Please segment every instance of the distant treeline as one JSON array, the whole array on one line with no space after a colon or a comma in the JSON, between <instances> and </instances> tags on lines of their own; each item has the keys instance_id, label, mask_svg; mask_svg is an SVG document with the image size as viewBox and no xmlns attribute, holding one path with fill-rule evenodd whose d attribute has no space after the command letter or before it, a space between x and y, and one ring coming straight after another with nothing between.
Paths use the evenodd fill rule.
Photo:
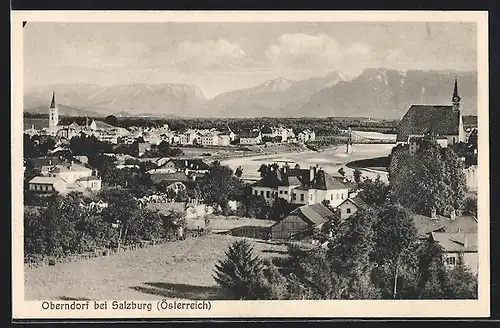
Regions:
<instances>
[{"instance_id":1,"label":"distant treeline","mask_svg":"<svg viewBox=\"0 0 500 328\"><path fill-rule=\"evenodd\" d=\"M399 120L381 119L373 119L361 117L330 117L324 118L302 117L298 118L286 117L282 118L274 117L246 118L157 118L131 117L116 117L111 115L105 118L99 117L89 117L89 120L95 119L107 121L115 123L121 127L127 128L132 126L149 127L161 126L167 123L172 130L181 131L189 128L204 129L214 128L219 129L223 129L228 126L236 133L257 126L276 126L280 124L293 129L297 133L306 129L311 129L315 131L317 135L337 135L344 129L351 128L357 130L386 133L396 133L397 124ZM70 124L74 122L81 125L85 124L86 117L68 117L60 116L61 124ZM47 114L24 113L24 118L48 118Z\"/></svg>"}]
</instances>

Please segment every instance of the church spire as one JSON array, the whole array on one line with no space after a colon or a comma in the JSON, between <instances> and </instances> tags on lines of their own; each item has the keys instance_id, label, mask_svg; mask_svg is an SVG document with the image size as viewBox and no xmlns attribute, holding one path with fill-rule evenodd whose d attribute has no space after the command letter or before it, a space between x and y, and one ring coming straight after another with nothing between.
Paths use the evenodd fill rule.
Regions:
<instances>
[{"instance_id":1,"label":"church spire","mask_svg":"<svg viewBox=\"0 0 500 328\"><path fill-rule=\"evenodd\" d=\"M458 83L457 78L455 78L454 87L453 95L453 99L457 98L459 97L458 92Z\"/></svg>"},{"instance_id":2,"label":"church spire","mask_svg":"<svg viewBox=\"0 0 500 328\"><path fill-rule=\"evenodd\" d=\"M56 108L55 99L55 92L53 91L52 99L51 101L50 108Z\"/></svg>"},{"instance_id":3,"label":"church spire","mask_svg":"<svg viewBox=\"0 0 500 328\"><path fill-rule=\"evenodd\" d=\"M452 99L452 105L454 110L460 110L460 101L461 99L458 93L458 82L456 76L455 78L454 87Z\"/></svg>"}]
</instances>

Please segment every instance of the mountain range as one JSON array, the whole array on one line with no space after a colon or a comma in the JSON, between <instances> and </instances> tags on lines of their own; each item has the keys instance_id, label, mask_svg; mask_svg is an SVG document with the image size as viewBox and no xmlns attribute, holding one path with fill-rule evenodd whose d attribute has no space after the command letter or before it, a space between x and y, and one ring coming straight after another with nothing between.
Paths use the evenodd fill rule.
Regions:
<instances>
[{"instance_id":1,"label":"mountain range","mask_svg":"<svg viewBox=\"0 0 500 328\"><path fill-rule=\"evenodd\" d=\"M360 116L376 118L401 118L411 104L450 104L454 78L458 77L463 113L467 115L477 115L477 72L472 72L415 70L406 72L383 68L365 70L358 76L352 79L338 72L332 72L324 76L300 80L292 80L281 78L266 81L254 87L224 93L208 100L198 86L177 84L137 84L106 86L82 84L50 85L26 94L24 98L24 107L27 112L47 112L52 91L56 91L56 98L61 115L76 116L105 116L110 114L126 116L200 117L297 117Z\"/></svg>"}]
</instances>

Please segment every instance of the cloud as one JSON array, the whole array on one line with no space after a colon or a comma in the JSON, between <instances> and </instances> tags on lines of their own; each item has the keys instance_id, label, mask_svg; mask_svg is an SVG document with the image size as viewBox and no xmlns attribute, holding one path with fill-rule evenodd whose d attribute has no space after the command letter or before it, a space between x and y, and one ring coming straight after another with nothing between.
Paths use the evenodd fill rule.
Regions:
<instances>
[{"instance_id":1,"label":"cloud","mask_svg":"<svg viewBox=\"0 0 500 328\"><path fill-rule=\"evenodd\" d=\"M334 38L326 34L312 35L301 33L295 34L284 34L279 37L276 43L270 46L265 52L265 56L272 65L277 68L281 68L299 70L337 70L349 73L353 71L357 71L373 60L374 54L374 49L369 45L363 42L358 42L350 44L341 44Z\"/></svg>"},{"instance_id":2,"label":"cloud","mask_svg":"<svg viewBox=\"0 0 500 328\"><path fill-rule=\"evenodd\" d=\"M149 52L149 48L147 44L136 42L112 43L96 43L91 41L83 43L76 43L68 44L63 48L59 55L59 60L53 65L64 66L72 66L97 68L104 67L117 67L138 64L144 60L144 56Z\"/></svg>"},{"instance_id":3,"label":"cloud","mask_svg":"<svg viewBox=\"0 0 500 328\"><path fill-rule=\"evenodd\" d=\"M195 71L227 70L236 69L240 67L247 67L254 62L238 44L232 43L224 39L217 40L185 41L180 43L172 49L161 52L156 56L161 63L168 65L177 70L186 72Z\"/></svg>"}]
</instances>

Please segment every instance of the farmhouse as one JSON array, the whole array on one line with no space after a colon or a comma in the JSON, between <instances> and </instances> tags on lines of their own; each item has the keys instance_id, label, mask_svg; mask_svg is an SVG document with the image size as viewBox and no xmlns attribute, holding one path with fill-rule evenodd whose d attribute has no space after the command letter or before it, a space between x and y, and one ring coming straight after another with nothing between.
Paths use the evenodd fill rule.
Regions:
<instances>
[{"instance_id":1,"label":"farmhouse","mask_svg":"<svg viewBox=\"0 0 500 328\"><path fill-rule=\"evenodd\" d=\"M446 232L433 232L430 236L431 240L438 243L443 249L443 262L448 269L451 269L457 265L462 264L470 268L472 272L477 274L478 270L478 238L477 233L470 233L456 232L452 233Z\"/></svg>"},{"instance_id":2,"label":"farmhouse","mask_svg":"<svg viewBox=\"0 0 500 328\"><path fill-rule=\"evenodd\" d=\"M409 143L409 139L413 136L432 135L440 139L445 138L447 144L454 144L465 141L465 133L460 106L460 97L458 93L458 83L455 78L455 82L451 105L412 105L408 110L399 123L397 129L397 143L402 144Z\"/></svg>"},{"instance_id":3,"label":"farmhouse","mask_svg":"<svg viewBox=\"0 0 500 328\"><path fill-rule=\"evenodd\" d=\"M262 179L252 185L252 194L263 196L266 200L271 201L279 197L284 199L291 203L302 205L320 203L325 200L329 201L331 206L335 207L348 198L348 187L342 182L336 179L318 167L311 166L309 169L292 169L285 165L280 168L276 166L272 165L269 171L264 173Z\"/></svg>"},{"instance_id":4,"label":"farmhouse","mask_svg":"<svg viewBox=\"0 0 500 328\"><path fill-rule=\"evenodd\" d=\"M256 130L251 130L253 131L244 131L239 134L239 140L240 144L253 145L259 144L262 143L262 136L261 132Z\"/></svg>"},{"instance_id":5,"label":"farmhouse","mask_svg":"<svg viewBox=\"0 0 500 328\"><path fill-rule=\"evenodd\" d=\"M41 192L51 192L56 191L62 194L74 191L78 191L82 192L89 191L99 191L101 188L101 180L94 171L81 165L73 163L61 164L50 166L44 166L41 171L43 175L37 176L29 181L29 190Z\"/></svg>"},{"instance_id":6,"label":"farmhouse","mask_svg":"<svg viewBox=\"0 0 500 328\"><path fill-rule=\"evenodd\" d=\"M477 233L478 229L477 226L478 222L476 218L470 215L454 215L453 210L450 216L437 215L435 210L432 210L429 216L418 214L413 214L412 218L420 238L422 240L428 239L431 233L439 232L460 233Z\"/></svg>"},{"instance_id":7,"label":"farmhouse","mask_svg":"<svg viewBox=\"0 0 500 328\"><path fill-rule=\"evenodd\" d=\"M300 239L312 235L314 229L318 229L335 215L329 208L322 204L318 203L319 204L305 205L300 207L291 212L287 217L271 226L271 239Z\"/></svg>"}]
</instances>

